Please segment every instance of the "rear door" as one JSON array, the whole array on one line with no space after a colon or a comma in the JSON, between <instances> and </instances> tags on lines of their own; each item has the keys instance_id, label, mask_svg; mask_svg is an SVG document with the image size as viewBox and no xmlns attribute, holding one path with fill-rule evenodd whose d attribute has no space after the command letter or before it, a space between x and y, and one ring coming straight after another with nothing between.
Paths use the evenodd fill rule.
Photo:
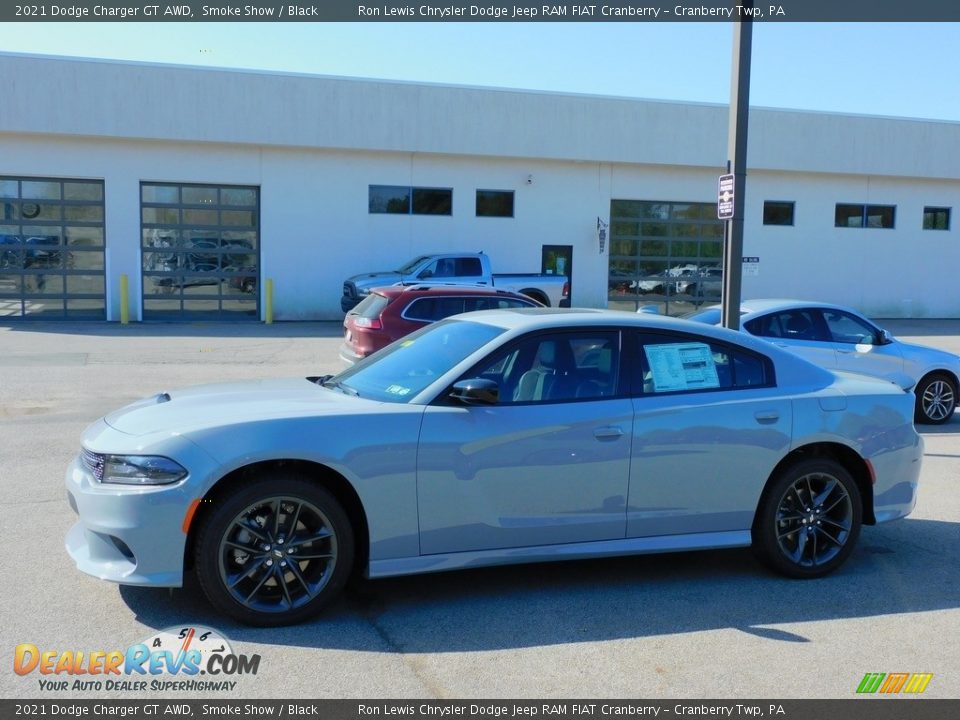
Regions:
<instances>
[{"instance_id":1,"label":"rear door","mask_svg":"<svg viewBox=\"0 0 960 720\"><path fill-rule=\"evenodd\" d=\"M792 408L790 400L780 397L770 359L735 345L718 343L696 335L665 333L642 333L635 338L637 363L634 375L634 431L627 522L627 537L642 537L749 530L762 488L779 459L788 451L791 442Z\"/></svg>"}]
</instances>

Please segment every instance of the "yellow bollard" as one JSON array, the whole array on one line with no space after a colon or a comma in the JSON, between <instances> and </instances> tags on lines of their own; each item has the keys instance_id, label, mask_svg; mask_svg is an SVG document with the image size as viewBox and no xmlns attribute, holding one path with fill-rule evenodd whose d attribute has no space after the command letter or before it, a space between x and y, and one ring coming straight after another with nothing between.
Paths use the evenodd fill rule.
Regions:
<instances>
[{"instance_id":1,"label":"yellow bollard","mask_svg":"<svg viewBox=\"0 0 960 720\"><path fill-rule=\"evenodd\" d=\"M121 274L120 279L120 322L123 326L129 323L129 283L127 274Z\"/></svg>"},{"instance_id":2,"label":"yellow bollard","mask_svg":"<svg viewBox=\"0 0 960 720\"><path fill-rule=\"evenodd\" d=\"M264 299L265 305L265 324L273 324L273 280L269 278L265 282L265 295Z\"/></svg>"}]
</instances>

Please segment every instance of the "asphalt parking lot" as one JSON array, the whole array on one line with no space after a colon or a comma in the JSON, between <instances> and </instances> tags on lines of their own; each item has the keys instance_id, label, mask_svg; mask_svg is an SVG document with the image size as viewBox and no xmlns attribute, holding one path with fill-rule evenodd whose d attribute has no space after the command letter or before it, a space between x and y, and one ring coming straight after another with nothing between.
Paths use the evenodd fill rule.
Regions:
<instances>
[{"instance_id":1,"label":"asphalt parking lot","mask_svg":"<svg viewBox=\"0 0 960 720\"><path fill-rule=\"evenodd\" d=\"M30 642L42 650L105 651L126 648L166 627L202 624L220 629L240 652L262 656L258 674L239 677L231 694L176 693L174 697L249 698L848 698L867 672L933 672L925 697L960 698L960 665L955 640L960 634L960 499L960 415L941 428L924 428L926 454L918 505L911 518L889 525L865 528L855 554L838 573L818 581L791 581L767 573L743 550L487 569L359 583L323 616L303 626L253 630L214 616L195 586L174 591L118 587L80 574L64 551L62 539L75 518L66 502L62 478L85 426L105 412L146 395L181 386L229 379L314 375L337 371L338 324L215 325L19 323L0 327L0 520L4 542L0 596L0 698L172 697L172 693L41 691L36 673L21 677L11 670L15 645ZM921 320L883 322L896 336L960 353L960 321Z\"/></svg>"}]
</instances>

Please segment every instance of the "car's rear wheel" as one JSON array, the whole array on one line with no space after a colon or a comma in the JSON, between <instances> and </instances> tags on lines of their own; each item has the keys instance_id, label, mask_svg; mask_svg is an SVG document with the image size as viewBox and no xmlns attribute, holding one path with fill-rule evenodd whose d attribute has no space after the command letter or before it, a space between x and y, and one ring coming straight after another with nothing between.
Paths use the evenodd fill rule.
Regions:
<instances>
[{"instance_id":1,"label":"car's rear wheel","mask_svg":"<svg viewBox=\"0 0 960 720\"><path fill-rule=\"evenodd\" d=\"M209 601L220 611L243 623L262 626L275 626L299 622L315 614L341 591L352 569L354 548L352 530L346 514L333 495L306 477L272 472L248 482L220 500L205 519L197 538L195 564L198 580Z\"/></svg>"},{"instance_id":2,"label":"car's rear wheel","mask_svg":"<svg viewBox=\"0 0 960 720\"><path fill-rule=\"evenodd\" d=\"M836 461L829 459L811 459L792 464L772 479L763 496L753 528L753 548L766 564L784 575L799 578L811 578L826 575L841 565L853 550L859 535L862 521L862 504L858 487L849 472Z\"/></svg>"},{"instance_id":3,"label":"car's rear wheel","mask_svg":"<svg viewBox=\"0 0 960 720\"><path fill-rule=\"evenodd\" d=\"M933 373L921 379L915 391L916 398L915 422L926 424L944 424L953 416L957 401L957 388L955 382L947 375L943 373Z\"/></svg>"}]
</instances>

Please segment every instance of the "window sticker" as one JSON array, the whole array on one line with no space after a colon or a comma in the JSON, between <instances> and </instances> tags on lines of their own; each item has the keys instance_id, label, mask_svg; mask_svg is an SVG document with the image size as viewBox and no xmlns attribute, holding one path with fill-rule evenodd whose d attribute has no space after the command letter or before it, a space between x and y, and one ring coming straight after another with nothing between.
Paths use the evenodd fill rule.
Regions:
<instances>
[{"instance_id":1,"label":"window sticker","mask_svg":"<svg viewBox=\"0 0 960 720\"><path fill-rule=\"evenodd\" d=\"M692 342L652 345L645 345L644 350L650 367L655 392L715 388L720 386L716 365L710 347L703 343Z\"/></svg>"},{"instance_id":2,"label":"window sticker","mask_svg":"<svg viewBox=\"0 0 960 720\"><path fill-rule=\"evenodd\" d=\"M410 388L395 384L392 384L385 389L386 393L402 397L410 393Z\"/></svg>"}]
</instances>

